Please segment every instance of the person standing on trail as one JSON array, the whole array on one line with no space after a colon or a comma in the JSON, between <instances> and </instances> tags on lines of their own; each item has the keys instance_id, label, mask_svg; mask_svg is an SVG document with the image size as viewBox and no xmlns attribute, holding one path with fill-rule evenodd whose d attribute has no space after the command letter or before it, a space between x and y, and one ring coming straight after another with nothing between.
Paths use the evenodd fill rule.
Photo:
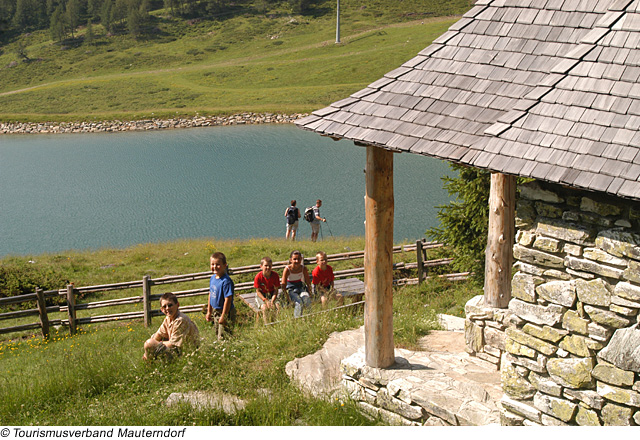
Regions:
<instances>
[{"instance_id":1,"label":"person standing on trail","mask_svg":"<svg viewBox=\"0 0 640 440\"><path fill-rule=\"evenodd\" d=\"M326 222L326 218L323 218L320 216L319 209L322 205L322 200L318 199L315 206L313 208L313 220L311 223L312 232L311 237L312 242L316 242L319 234L320 226L320 222Z\"/></svg>"},{"instance_id":2,"label":"person standing on trail","mask_svg":"<svg viewBox=\"0 0 640 440\"><path fill-rule=\"evenodd\" d=\"M286 238L287 240L291 238L292 241L295 241L297 231L299 222L301 215L299 210L296 206L296 200L291 200L291 206L286 209L284 214L287 220L286 225Z\"/></svg>"}]
</instances>

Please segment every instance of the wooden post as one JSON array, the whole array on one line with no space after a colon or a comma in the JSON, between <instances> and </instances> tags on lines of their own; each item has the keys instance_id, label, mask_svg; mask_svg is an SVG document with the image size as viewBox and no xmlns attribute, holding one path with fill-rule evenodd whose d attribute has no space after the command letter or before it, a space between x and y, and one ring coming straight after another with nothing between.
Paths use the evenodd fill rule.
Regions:
<instances>
[{"instance_id":1,"label":"wooden post","mask_svg":"<svg viewBox=\"0 0 640 440\"><path fill-rule=\"evenodd\" d=\"M393 293L392 289L393 275L393 229L394 207L393 176L393 153L378 147L368 146L366 156L366 185L365 208L366 212L365 243L365 316L364 320L365 330L365 360L368 366L379 368L387 368L395 363L393 336Z\"/></svg>"},{"instance_id":2,"label":"wooden post","mask_svg":"<svg viewBox=\"0 0 640 440\"><path fill-rule=\"evenodd\" d=\"M151 302L150 298L151 292L151 284L150 277L146 274L143 278L143 284L142 288L143 294L143 300L144 322L144 326L148 327L152 324L151 306Z\"/></svg>"},{"instance_id":3,"label":"wooden post","mask_svg":"<svg viewBox=\"0 0 640 440\"><path fill-rule=\"evenodd\" d=\"M491 178L491 186L489 200L489 219L485 267L484 302L487 307L506 308L511 298L511 271L513 263L513 248L515 237L515 205L516 183L515 177L493 172Z\"/></svg>"},{"instance_id":4,"label":"wooden post","mask_svg":"<svg viewBox=\"0 0 640 440\"><path fill-rule=\"evenodd\" d=\"M43 338L48 339L49 337L49 323L48 316L46 308L46 304L43 290L40 288L36 288L37 303L37 307L39 312L40 321L43 337Z\"/></svg>"},{"instance_id":5,"label":"wooden post","mask_svg":"<svg viewBox=\"0 0 640 440\"><path fill-rule=\"evenodd\" d=\"M422 256L423 258L422 240L417 240L416 243L417 266L417 271L418 285L419 285L423 282L424 278L424 264Z\"/></svg>"},{"instance_id":6,"label":"wooden post","mask_svg":"<svg viewBox=\"0 0 640 440\"><path fill-rule=\"evenodd\" d=\"M75 306L74 285L70 283L67 287L67 300L68 310L69 324L70 334L73 335L76 333L76 313Z\"/></svg>"}]
</instances>

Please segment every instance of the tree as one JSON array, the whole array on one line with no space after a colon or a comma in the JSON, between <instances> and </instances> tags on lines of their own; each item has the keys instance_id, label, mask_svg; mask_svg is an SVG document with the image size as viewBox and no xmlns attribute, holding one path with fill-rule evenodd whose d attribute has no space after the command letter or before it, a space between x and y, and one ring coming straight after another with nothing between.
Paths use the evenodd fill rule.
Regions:
<instances>
[{"instance_id":1,"label":"tree","mask_svg":"<svg viewBox=\"0 0 640 440\"><path fill-rule=\"evenodd\" d=\"M86 27L85 37L84 40L84 44L91 46L93 43L95 38L92 27L92 20L88 19Z\"/></svg>"},{"instance_id":2,"label":"tree","mask_svg":"<svg viewBox=\"0 0 640 440\"><path fill-rule=\"evenodd\" d=\"M182 13L182 0L164 0L164 7L166 8L170 8L173 15L174 14L178 14Z\"/></svg>"},{"instance_id":3,"label":"tree","mask_svg":"<svg viewBox=\"0 0 640 440\"><path fill-rule=\"evenodd\" d=\"M50 19L50 24L49 28L51 37L54 41L62 42L67 36L67 31L66 16L64 12L63 5L60 3L54 11Z\"/></svg>"},{"instance_id":4,"label":"tree","mask_svg":"<svg viewBox=\"0 0 640 440\"><path fill-rule=\"evenodd\" d=\"M24 62L29 62L32 60L28 57L27 53L26 48L24 41L21 39L17 41L16 45L15 52L23 61Z\"/></svg>"},{"instance_id":5,"label":"tree","mask_svg":"<svg viewBox=\"0 0 640 440\"><path fill-rule=\"evenodd\" d=\"M130 8L128 0L116 0L112 9L113 17L114 22L119 22L121 25L127 17Z\"/></svg>"},{"instance_id":6,"label":"tree","mask_svg":"<svg viewBox=\"0 0 640 440\"><path fill-rule=\"evenodd\" d=\"M30 0L17 0L16 4L15 11L13 18L13 25L17 30L22 30L29 27L30 21L31 8L31 4Z\"/></svg>"},{"instance_id":7,"label":"tree","mask_svg":"<svg viewBox=\"0 0 640 440\"><path fill-rule=\"evenodd\" d=\"M0 0L0 35L9 29L14 12L14 2L11 0Z\"/></svg>"},{"instance_id":8,"label":"tree","mask_svg":"<svg viewBox=\"0 0 640 440\"><path fill-rule=\"evenodd\" d=\"M101 9L103 4L103 0L88 0L87 7L87 12L88 16L92 19L99 19L100 17Z\"/></svg>"},{"instance_id":9,"label":"tree","mask_svg":"<svg viewBox=\"0 0 640 440\"><path fill-rule=\"evenodd\" d=\"M68 0L66 8L66 21L70 31L72 39L74 36L74 32L77 27L79 22L80 12L80 6L78 0Z\"/></svg>"},{"instance_id":10,"label":"tree","mask_svg":"<svg viewBox=\"0 0 640 440\"><path fill-rule=\"evenodd\" d=\"M113 28L114 21L113 10L113 0L105 0L102 5L100 13L100 21L102 25L103 25L107 32L112 32Z\"/></svg>"},{"instance_id":11,"label":"tree","mask_svg":"<svg viewBox=\"0 0 640 440\"><path fill-rule=\"evenodd\" d=\"M458 177L443 177L444 187L450 195L456 198L447 205L439 206L438 216L441 222L441 227L428 230L427 235L445 243L451 250L455 257L453 265L456 270L474 272L476 280L483 280L488 229L488 201L490 189L490 173L474 168L456 164L451 164L452 169L458 172Z\"/></svg>"},{"instance_id":12,"label":"tree","mask_svg":"<svg viewBox=\"0 0 640 440\"><path fill-rule=\"evenodd\" d=\"M304 13L308 8L311 3L311 0L288 0L288 2L294 13Z\"/></svg>"}]
</instances>

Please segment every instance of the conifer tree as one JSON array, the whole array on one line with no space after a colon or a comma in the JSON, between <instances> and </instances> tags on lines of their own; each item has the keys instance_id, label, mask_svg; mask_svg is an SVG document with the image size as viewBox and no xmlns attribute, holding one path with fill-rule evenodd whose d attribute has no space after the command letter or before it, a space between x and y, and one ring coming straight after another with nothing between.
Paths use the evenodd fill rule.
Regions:
<instances>
[{"instance_id":1,"label":"conifer tree","mask_svg":"<svg viewBox=\"0 0 640 440\"><path fill-rule=\"evenodd\" d=\"M75 38L74 32L77 27L79 22L80 12L80 6L78 0L68 0L66 7L66 22L69 28L70 33L72 38Z\"/></svg>"},{"instance_id":2,"label":"conifer tree","mask_svg":"<svg viewBox=\"0 0 640 440\"><path fill-rule=\"evenodd\" d=\"M91 46L93 44L95 36L94 35L92 25L92 20L88 19L86 27L85 37L84 40L84 44Z\"/></svg>"},{"instance_id":3,"label":"conifer tree","mask_svg":"<svg viewBox=\"0 0 640 440\"><path fill-rule=\"evenodd\" d=\"M441 222L441 226L427 231L427 235L446 244L452 251L455 256L453 265L456 270L475 272L475 279L482 280L484 276L485 250L487 245L488 223L488 203L490 188L490 173L474 168L456 164L451 164L452 169L458 173L457 177L443 177L444 187L454 199L449 204L440 206L438 216Z\"/></svg>"},{"instance_id":4,"label":"conifer tree","mask_svg":"<svg viewBox=\"0 0 640 440\"><path fill-rule=\"evenodd\" d=\"M63 5L59 4L54 11L50 19L50 24L49 28L51 37L54 41L62 42L66 38L67 32L66 16L64 12Z\"/></svg>"},{"instance_id":5,"label":"conifer tree","mask_svg":"<svg viewBox=\"0 0 640 440\"><path fill-rule=\"evenodd\" d=\"M114 16L113 15L113 0L104 0L101 8L100 15L100 21L101 23L108 33L113 31Z\"/></svg>"}]
</instances>

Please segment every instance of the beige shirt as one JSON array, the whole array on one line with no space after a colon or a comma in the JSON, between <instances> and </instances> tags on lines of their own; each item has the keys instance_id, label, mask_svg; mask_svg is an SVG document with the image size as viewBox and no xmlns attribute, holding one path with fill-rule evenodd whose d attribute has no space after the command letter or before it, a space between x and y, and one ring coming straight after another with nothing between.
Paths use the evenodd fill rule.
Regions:
<instances>
[{"instance_id":1,"label":"beige shirt","mask_svg":"<svg viewBox=\"0 0 640 440\"><path fill-rule=\"evenodd\" d=\"M185 314L179 311L178 312L176 317L171 323L167 316L156 333L156 335L162 340L170 343L177 347L181 347L184 345L189 345L195 347L199 346L200 339L198 329L194 322Z\"/></svg>"}]
</instances>

